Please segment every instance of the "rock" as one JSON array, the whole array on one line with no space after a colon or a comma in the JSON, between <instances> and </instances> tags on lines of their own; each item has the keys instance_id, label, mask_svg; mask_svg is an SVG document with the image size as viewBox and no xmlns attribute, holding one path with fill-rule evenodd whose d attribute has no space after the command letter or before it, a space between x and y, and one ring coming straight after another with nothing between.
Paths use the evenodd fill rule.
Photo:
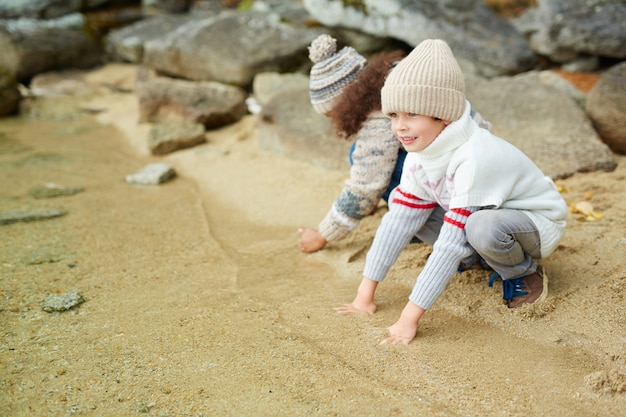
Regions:
<instances>
[{"instance_id":1,"label":"rock","mask_svg":"<svg viewBox=\"0 0 626 417\"><path fill-rule=\"evenodd\" d=\"M105 51L109 59L113 60L129 62L139 64L143 61L144 45L148 40L163 36L167 33L176 29L191 20L198 19L197 17L186 14L181 15L161 15L145 19L119 29L112 30L105 38Z\"/></svg>"},{"instance_id":2,"label":"rock","mask_svg":"<svg viewBox=\"0 0 626 417\"><path fill-rule=\"evenodd\" d=\"M148 41L144 45L143 64L163 73L195 81L212 81L249 88L256 73L261 72L297 72L300 68L309 66L307 46L321 33L320 29L302 28L285 24L265 13L253 12L232 12L228 11L213 17L190 21L175 30Z\"/></svg>"},{"instance_id":3,"label":"rock","mask_svg":"<svg viewBox=\"0 0 626 417\"><path fill-rule=\"evenodd\" d=\"M52 19L76 12L100 6L111 0L23 0L5 0L0 2L0 18L14 19L19 18L46 19Z\"/></svg>"},{"instance_id":4,"label":"rock","mask_svg":"<svg viewBox=\"0 0 626 417\"><path fill-rule=\"evenodd\" d=\"M134 174L126 175L126 182L130 184L143 185L157 185L165 182L175 177L176 174L173 168L167 163L152 163L143 168L142 170Z\"/></svg>"},{"instance_id":5,"label":"rock","mask_svg":"<svg viewBox=\"0 0 626 417\"><path fill-rule=\"evenodd\" d=\"M205 82L195 82L154 75L147 71L143 71L138 78L136 90L139 100L140 121L157 123L174 121L178 122L199 123L210 129L224 126L240 120L247 112L245 101L247 94L242 88L209 81Z\"/></svg>"},{"instance_id":6,"label":"rock","mask_svg":"<svg viewBox=\"0 0 626 417\"><path fill-rule=\"evenodd\" d=\"M49 219L66 215L68 211L61 209L53 209L41 208L39 209L30 209L5 212L0 212L0 225L5 225L20 222L29 222Z\"/></svg>"},{"instance_id":7,"label":"rock","mask_svg":"<svg viewBox=\"0 0 626 417\"><path fill-rule=\"evenodd\" d=\"M291 73L283 74L274 72L261 73L256 75L253 82L253 93L256 100L261 106L269 102L273 98L287 91L308 89L310 76L298 73Z\"/></svg>"},{"instance_id":8,"label":"rock","mask_svg":"<svg viewBox=\"0 0 626 417\"><path fill-rule=\"evenodd\" d=\"M85 29L86 22L83 15L76 13L50 20L23 19L0 21L0 66L8 69L15 76L18 81L27 81L35 75L50 70L66 68L91 68L99 62L102 50L96 39L89 35Z\"/></svg>"},{"instance_id":9,"label":"rock","mask_svg":"<svg viewBox=\"0 0 626 417\"><path fill-rule=\"evenodd\" d=\"M547 56L555 62L564 63L577 60L582 56L589 55L626 59L626 3L622 0L537 0L537 8L529 8L526 13L519 18L512 21L518 31L530 39L531 46L537 53Z\"/></svg>"},{"instance_id":10,"label":"rock","mask_svg":"<svg viewBox=\"0 0 626 417\"><path fill-rule=\"evenodd\" d=\"M519 73L533 68L536 63L536 58L528 43L510 23L497 15L481 0L425 0L418 2L407 0L398 0L351 2L342 2L331 0L304 0L303 3L311 15L325 25L332 27L339 26L357 29L382 37L391 37L415 46L425 39L437 38L446 40L458 59L472 63L479 74L490 76Z\"/></svg>"},{"instance_id":11,"label":"rock","mask_svg":"<svg viewBox=\"0 0 626 417\"><path fill-rule=\"evenodd\" d=\"M205 142L205 130L203 125L198 123L172 122L168 123L159 123L152 126L149 134L148 141L149 149L153 155L164 155L178 150L192 147Z\"/></svg>"},{"instance_id":12,"label":"rock","mask_svg":"<svg viewBox=\"0 0 626 417\"><path fill-rule=\"evenodd\" d=\"M72 291L58 295L54 295L46 298L41 304L41 306L44 311L49 313L54 312L63 312L71 309L85 302L84 298L79 294L77 290Z\"/></svg>"},{"instance_id":13,"label":"rock","mask_svg":"<svg viewBox=\"0 0 626 417\"><path fill-rule=\"evenodd\" d=\"M541 82L546 85L554 88L565 94L574 100L578 104L580 108L585 109L586 95L573 84L569 81L553 71L547 70L538 72L538 77Z\"/></svg>"},{"instance_id":14,"label":"rock","mask_svg":"<svg viewBox=\"0 0 626 417\"><path fill-rule=\"evenodd\" d=\"M554 179L565 178L577 172L585 172L599 170L613 170L616 166L616 162L609 148L599 140L598 136L585 112L570 95L550 85L544 83L539 72L530 72L511 77L500 77L488 80L470 76L466 82L466 95L474 108L493 124L493 133L510 142L527 154L548 175Z\"/></svg>"},{"instance_id":15,"label":"rock","mask_svg":"<svg viewBox=\"0 0 626 417\"><path fill-rule=\"evenodd\" d=\"M585 108L595 127L602 139L615 153L626 154L626 61L612 67L603 73L598 81L591 90L588 95Z\"/></svg>"},{"instance_id":16,"label":"rock","mask_svg":"<svg viewBox=\"0 0 626 417\"><path fill-rule=\"evenodd\" d=\"M340 169L345 170L349 169L348 157L349 149L351 145L350 141L340 139L336 134L330 122L326 117L315 112L309 101L308 88L290 91L286 91L276 96L265 105L259 117L257 129L257 136L260 149L288 156L295 159L307 161L317 166L330 169Z\"/></svg>"},{"instance_id":17,"label":"rock","mask_svg":"<svg viewBox=\"0 0 626 417\"><path fill-rule=\"evenodd\" d=\"M555 179L568 177L577 172L615 169L616 162L609 148L599 140L596 132L581 105L581 97L569 82L547 71L519 74L514 77L499 77L490 79L468 75L466 81L466 94L473 107L492 123L495 134L512 143L531 157L545 173ZM340 140L328 119L314 112L308 96L308 85L295 83L290 88L280 89L276 86L276 94L265 104L259 117L257 131L259 146L263 149L307 161L319 166L334 169L346 169L349 141ZM262 75L253 83L263 97L263 91L271 92L273 86L280 84L283 75Z\"/></svg>"},{"instance_id":18,"label":"rock","mask_svg":"<svg viewBox=\"0 0 626 417\"><path fill-rule=\"evenodd\" d=\"M30 189L29 193L33 198L39 199L52 198L62 196L72 196L85 190L81 187L65 187L57 184L51 183L45 183L47 184L38 185Z\"/></svg>"}]
</instances>

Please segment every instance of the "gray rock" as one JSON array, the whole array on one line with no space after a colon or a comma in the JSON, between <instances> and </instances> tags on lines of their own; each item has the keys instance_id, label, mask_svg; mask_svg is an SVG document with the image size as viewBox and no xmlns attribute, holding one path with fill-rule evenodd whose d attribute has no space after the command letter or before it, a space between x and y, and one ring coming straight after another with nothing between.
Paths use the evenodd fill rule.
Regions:
<instances>
[{"instance_id":1,"label":"gray rock","mask_svg":"<svg viewBox=\"0 0 626 417\"><path fill-rule=\"evenodd\" d=\"M588 95L585 108L595 127L602 139L615 153L626 154L626 61L612 67L603 73Z\"/></svg>"},{"instance_id":2,"label":"gray rock","mask_svg":"<svg viewBox=\"0 0 626 417\"><path fill-rule=\"evenodd\" d=\"M386 36L401 40L413 46L428 38L439 38L447 41L458 58L473 63L478 73L488 76L519 73L533 68L536 62L535 55L527 42L511 24L491 11L482 0L425 0L418 2L407 0L366 0L359 2L344 2L329 0L303 0L305 6L311 15L327 26L340 26L353 28L382 37Z\"/></svg>"},{"instance_id":3,"label":"gray rock","mask_svg":"<svg viewBox=\"0 0 626 417\"><path fill-rule=\"evenodd\" d=\"M20 81L25 81L37 74L50 70L64 68L91 68L99 62L102 50L97 40L89 35L85 29L86 22L83 15L75 13L51 20L20 19L14 20L0 20L0 67L4 67Z\"/></svg>"},{"instance_id":4,"label":"gray rock","mask_svg":"<svg viewBox=\"0 0 626 417\"><path fill-rule=\"evenodd\" d=\"M67 187L52 183L47 183L45 184L37 185L29 190L29 194L33 197L37 199L41 199L58 197L63 196L72 196L85 190L81 187Z\"/></svg>"},{"instance_id":5,"label":"gray rock","mask_svg":"<svg viewBox=\"0 0 626 417\"><path fill-rule=\"evenodd\" d=\"M21 18L44 19L51 19L63 16L71 13L80 11L81 5L81 0L31 0L27 1L21 0L2 0L0 3L0 18L6 18L10 19ZM103 3L108 0L98 2Z\"/></svg>"},{"instance_id":6,"label":"gray rock","mask_svg":"<svg viewBox=\"0 0 626 417\"><path fill-rule=\"evenodd\" d=\"M238 87L210 81L202 82L195 82L165 77L158 77L146 71L141 71L137 81L136 90L139 100L140 121L156 123L170 121L199 123L210 129L224 126L240 120L247 112L245 101L247 92Z\"/></svg>"},{"instance_id":7,"label":"gray rock","mask_svg":"<svg viewBox=\"0 0 626 417\"><path fill-rule=\"evenodd\" d=\"M527 154L548 175L555 179L568 177L577 172L585 172L599 170L613 170L616 166L616 162L609 148L597 138L597 134L585 112L570 95L542 82L540 72L530 72L512 77L500 77L489 80L473 77L468 78L466 85L466 94L473 107L493 124L493 133L510 142Z\"/></svg>"},{"instance_id":8,"label":"gray rock","mask_svg":"<svg viewBox=\"0 0 626 417\"><path fill-rule=\"evenodd\" d=\"M160 37L178 28L191 20L198 19L198 17L186 14L180 15L162 15L149 18L118 29L113 30L107 34L104 41L106 54L109 59L116 61L124 61L138 64L142 62L144 51L144 45L148 40Z\"/></svg>"},{"instance_id":9,"label":"gray rock","mask_svg":"<svg viewBox=\"0 0 626 417\"><path fill-rule=\"evenodd\" d=\"M192 147L205 142L205 132L204 125L197 123L173 122L167 123L159 123L152 126L148 138L148 145L150 150L153 155L164 155L175 151Z\"/></svg>"},{"instance_id":10,"label":"gray rock","mask_svg":"<svg viewBox=\"0 0 626 417\"><path fill-rule=\"evenodd\" d=\"M143 185L158 185L167 181L175 177L176 174L174 169L168 163L153 163L148 165L138 172L126 176L126 182L130 184Z\"/></svg>"},{"instance_id":11,"label":"gray rock","mask_svg":"<svg viewBox=\"0 0 626 417\"><path fill-rule=\"evenodd\" d=\"M540 54L547 56L553 61L561 63L575 61L582 56L588 55L618 58L626 58L626 3L622 0L537 0L538 7L529 9L526 13L519 18L512 21L518 30L530 39L531 47Z\"/></svg>"},{"instance_id":12,"label":"gray rock","mask_svg":"<svg viewBox=\"0 0 626 417\"><path fill-rule=\"evenodd\" d=\"M297 72L301 67L309 65L307 46L321 33L320 29L300 28L283 23L264 13L252 12L224 12L217 16L198 20L192 20L173 31L144 43L144 64L162 73L197 81L212 81L241 86L246 88L250 86L255 75L261 72Z\"/></svg>"},{"instance_id":13,"label":"gray rock","mask_svg":"<svg viewBox=\"0 0 626 417\"><path fill-rule=\"evenodd\" d=\"M265 105L259 117L257 129L257 136L260 149L284 155L299 160L307 161L317 166L330 169L349 169L348 154L351 143L338 137L329 121L326 117L315 112L310 104L308 88L284 92L276 96Z\"/></svg>"},{"instance_id":14,"label":"gray rock","mask_svg":"<svg viewBox=\"0 0 626 417\"><path fill-rule=\"evenodd\" d=\"M66 215L68 211L61 209L53 209L42 208L38 209L31 209L12 211L4 212L0 212L0 225L5 225L20 222L29 222L50 219Z\"/></svg>"},{"instance_id":15,"label":"gray rock","mask_svg":"<svg viewBox=\"0 0 626 417\"><path fill-rule=\"evenodd\" d=\"M85 299L79 293L76 289L72 291L58 295L53 295L46 298L41 304L41 306L44 311L49 313L54 312L63 312L71 309L85 302Z\"/></svg>"},{"instance_id":16,"label":"gray rock","mask_svg":"<svg viewBox=\"0 0 626 417\"><path fill-rule=\"evenodd\" d=\"M586 99L586 95L569 81L564 78L553 71L547 70L537 72L539 80L544 84L550 87L554 88L567 95L571 98L583 109L585 108Z\"/></svg>"},{"instance_id":17,"label":"gray rock","mask_svg":"<svg viewBox=\"0 0 626 417\"><path fill-rule=\"evenodd\" d=\"M263 106L276 96L288 91L308 89L310 76L298 73L291 73L283 74L275 72L261 73L256 75L253 82L253 93L259 105Z\"/></svg>"}]
</instances>

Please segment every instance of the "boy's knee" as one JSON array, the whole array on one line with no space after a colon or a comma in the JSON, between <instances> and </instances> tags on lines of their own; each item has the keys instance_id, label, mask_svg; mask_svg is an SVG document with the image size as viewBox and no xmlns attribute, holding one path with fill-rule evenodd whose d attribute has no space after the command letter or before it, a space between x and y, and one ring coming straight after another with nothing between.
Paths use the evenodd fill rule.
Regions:
<instances>
[{"instance_id":1,"label":"boy's knee","mask_svg":"<svg viewBox=\"0 0 626 417\"><path fill-rule=\"evenodd\" d=\"M472 213L468 218L465 227L466 236L470 245L479 252L482 247L489 247L493 235L492 230L492 222L490 221L491 215L490 217L486 210L482 210Z\"/></svg>"}]
</instances>

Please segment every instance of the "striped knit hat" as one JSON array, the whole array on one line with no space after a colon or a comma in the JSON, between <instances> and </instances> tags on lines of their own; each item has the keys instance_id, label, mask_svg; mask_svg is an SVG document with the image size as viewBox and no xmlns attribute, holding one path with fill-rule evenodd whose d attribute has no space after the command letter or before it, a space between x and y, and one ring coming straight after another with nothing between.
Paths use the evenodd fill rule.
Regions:
<instances>
[{"instance_id":1,"label":"striped knit hat","mask_svg":"<svg viewBox=\"0 0 626 417\"><path fill-rule=\"evenodd\" d=\"M336 39L324 33L314 40L309 47L309 57L314 64L310 72L310 79L309 90L311 103L316 111L321 114L325 114L333 108L335 99L339 97L344 87L354 81L367 63L365 58L359 54L351 47L345 47L336 53Z\"/></svg>"},{"instance_id":2,"label":"striped knit hat","mask_svg":"<svg viewBox=\"0 0 626 417\"><path fill-rule=\"evenodd\" d=\"M390 72L381 91L382 110L385 115L395 112L407 112L454 121L460 118L465 108L464 79L462 72L449 46L445 41L429 39L422 42Z\"/></svg>"}]
</instances>

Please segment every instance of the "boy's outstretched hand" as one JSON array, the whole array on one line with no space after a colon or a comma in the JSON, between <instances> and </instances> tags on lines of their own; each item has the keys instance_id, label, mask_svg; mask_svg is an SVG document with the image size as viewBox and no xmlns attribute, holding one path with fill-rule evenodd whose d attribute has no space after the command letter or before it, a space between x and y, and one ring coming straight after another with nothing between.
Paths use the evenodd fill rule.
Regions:
<instances>
[{"instance_id":1,"label":"boy's outstretched hand","mask_svg":"<svg viewBox=\"0 0 626 417\"><path fill-rule=\"evenodd\" d=\"M400 317L397 322L392 325L389 329L389 336L384 339L380 344L403 344L408 345L415 337L417 332L419 321L426 310L409 301L403 310Z\"/></svg>"},{"instance_id":2,"label":"boy's outstretched hand","mask_svg":"<svg viewBox=\"0 0 626 417\"><path fill-rule=\"evenodd\" d=\"M361 313L374 314L376 311L377 307L374 301L375 292L378 282L369 279L364 277L358 288L356 298L349 304L345 304L334 309L337 312L344 315L348 315Z\"/></svg>"},{"instance_id":3,"label":"boy's outstretched hand","mask_svg":"<svg viewBox=\"0 0 626 417\"><path fill-rule=\"evenodd\" d=\"M365 304L355 304L356 300L349 304L344 304L340 306L333 308L336 312L343 315L360 314L375 314L377 306L373 303Z\"/></svg>"},{"instance_id":4,"label":"boy's outstretched hand","mask_svg":"<svg viewBox=\"0 0 626 417\"><path fill-rule=\"evenodd\" d=\"M315 252L325 247L327 240L315 229L301 228L297 231L301 234L300 241L300 250L305 253L310 253Z\"/></svg>"}]
</instances>

